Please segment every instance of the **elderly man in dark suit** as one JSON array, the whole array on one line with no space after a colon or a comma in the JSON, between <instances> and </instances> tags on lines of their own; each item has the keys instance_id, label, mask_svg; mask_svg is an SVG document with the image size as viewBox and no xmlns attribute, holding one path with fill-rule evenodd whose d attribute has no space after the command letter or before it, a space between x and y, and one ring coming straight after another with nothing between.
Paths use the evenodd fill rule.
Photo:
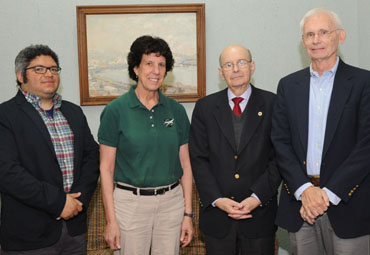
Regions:
<instances>
[{"instance_id":1,"label":"elderly man in dark suit","mask_svg":"<svg viewBox=\"0 0 370 255\"><path fill-rule=\"evenodd\" d=\"M17 56L15 62L16 75L19 89L15 97L0 105L0 169L1 215L0 238L2 255L57 255L86 254L86 211L91 197L95 188L99 173L99 155L98 146L91 134L85 117L80 107L62 99L56 92L59 86L59 76L60 68L57 55L46 45L31 45L20 52Z\"/></svg>"},{"instance_id":2,"label":"elderly man in dark suit","mask_svg":"<svg viewBox=\"0 0 370 255\"><path fill-rule=\"evenodd\" d=\"M277 189L281 181L275 162L275 156L270 138L272 111L275 99L275 94L256 88L250 84L250 79L255 69L255 65L249 50L240 45L231 45L221 53L219 73L228 85L227 89L198 100L193 113L191 127L189 143L191 162L197 187L201 199L200 220L200 229L204 232L207 254L262 254L271 255L274 251L274 239L276 228L274 223L277 207Z\"/></svg>"},{"instance_id":3,"label":"elderly man in dark suit","mask_svg":"<svg viewBox=\"0 0 370 255\"><path fill-rule=\"evenodd\" d=\"M278 86L277 101L273 117L272 139L276 150L277 160L284 182L277 217L277 224L289 231L294 254L327 255L369 254L370 208L370 72L345 64L337 55L337 46L345 40L346 35L336 14L326 9L313 9L307 13L301 21L302 41L312 62L309 67L282 78Z\"/></svg>"}]
</instances>

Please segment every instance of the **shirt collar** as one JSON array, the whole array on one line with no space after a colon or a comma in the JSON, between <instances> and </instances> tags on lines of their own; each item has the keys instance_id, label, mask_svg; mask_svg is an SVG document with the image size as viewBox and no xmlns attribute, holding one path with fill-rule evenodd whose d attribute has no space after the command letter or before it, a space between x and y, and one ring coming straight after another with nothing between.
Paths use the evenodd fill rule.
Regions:
<instances>
[{"instance_id":1,"label":"shirt collar","mask_svg":"<svg viewBox=\"0 0 370 255\"><path fill-rule=\"evenodd\" d=\"M323 75L328 73L330 76L334 76L337 70L339 63L339 58L337 55L336 60L336 64L329 70L325 72L324 73ZM312 62L310 65L310 73L311 77L319 77L319 76L318 72L314 71L312 67Z\"/></svg>"},{"instance_id":2,"label":"shirt collar","mask_svg":"<svg viewBox=\"0 0 370 255\"><path fill-rule=\"evenodd\" d=\"M242 95L238 96L241 97L245 100L248 100L250 96L252 91L252 87L250 83L248 87L248 88ZM230 101L235 97L236 97L230 89L229 87L227 91L228 95L228 100Z\"/></svg>"},{"instance_id":3,"label":"shirt collar","mask_svg":"<svg viewBox=\"0 0 370 255\"><path fill-rule=\"evenodd\" d=\"M25 98L27 102L38 108L41 108L41 97L37 95L27 91L22 90L19 86L19 90L21 91ZM62 96L57 93L56 92L52 99L53 101L53 105L54 109L57 109L61 107L62 101Z\"/></svg>"},{"instance_id":4,"label":"shirt collar","mask_svg":"<svg viewBox=\"0 0 370 255\"><path fill-rule=\"evenodd\" d=\"M137 97L135 91L137 85L132 85L128 92L129 94L129 104L131 108L140 107L140 106L144 107ZM158 89L159 97L158 105L167 105L166 98L163 94L160 89Z\"/></svg>"}]
</instances>

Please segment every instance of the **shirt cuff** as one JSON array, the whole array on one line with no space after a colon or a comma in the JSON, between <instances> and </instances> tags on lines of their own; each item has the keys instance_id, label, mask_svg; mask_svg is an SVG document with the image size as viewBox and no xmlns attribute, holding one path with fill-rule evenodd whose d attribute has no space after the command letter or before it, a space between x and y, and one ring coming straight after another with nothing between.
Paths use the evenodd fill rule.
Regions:
<instances>
[{"instance_id":1,"label":"shirt cuff","mask_svg":"<svg viewBox=\"0 0 370 255\"><path fill-rule=\"evenodd\" d=\"M216 207L215 203L220 199L222 198L218 198L215 200L214 201L212 204L213 207Z\"/></svg>"},{"instance_id":2,"label":"shirt cuff","mask_svg":"<svg viewBox=\"0 0 370 255\"><path fill-rule=\"evenodd\" d=\"M308 182L304 184L298 188L294 194L295 198L299 201L301 200L301 195L304 191L305 190L309 187L310 187L313 185L309 182Z\"/></svg>"},{"instance_id":3,"label":"shirt cuff","mask_svg":"<svg viewBox=\"0 0 370 255\"><path fill-rule=\"evenodd\" d=\"M335 194L331 191L325 187L323 189L327 194L331 203L335 205L338 205L340 203L341 199Z\"/></svg>"},{"instance_id":4,"label":"shirt cuff","mask_svg":"<svg viewBox=\"0 0 370 255\"><path fill-rule=\"evenodd\" d=\"M256 198L260 203L260 206L262 206L262 204L260 200L256 194L254 193L252 193L251 196L252 197Z\"/></svg>"}]
</instances>

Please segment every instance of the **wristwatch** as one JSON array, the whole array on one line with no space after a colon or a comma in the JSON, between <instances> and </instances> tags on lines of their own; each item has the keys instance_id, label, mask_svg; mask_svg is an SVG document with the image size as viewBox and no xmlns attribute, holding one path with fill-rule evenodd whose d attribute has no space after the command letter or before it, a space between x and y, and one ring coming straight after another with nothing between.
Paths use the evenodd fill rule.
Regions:
<instances>
[{"instance_id":1,"label":"wristwatch","mask_svg":"<svg viewBox=\"0 0 370 255\"><path fill-rule=\"evenodd\" d=\"M192 213L188 213L184 212L184 216L191 217L193 219L194 218L194 214Z\"/></svg>"}]
</instances>

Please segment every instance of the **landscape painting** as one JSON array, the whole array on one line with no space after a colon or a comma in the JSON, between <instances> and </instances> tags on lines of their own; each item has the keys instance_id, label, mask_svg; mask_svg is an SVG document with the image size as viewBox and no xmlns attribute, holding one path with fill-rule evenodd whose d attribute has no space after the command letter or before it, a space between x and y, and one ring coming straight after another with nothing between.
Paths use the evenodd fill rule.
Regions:
<instances>
[{"instance_id":1,"label":"landscape painting","mask_svg":"<svg viewBox=\"0 0 370 255\"><path fill-rule=\"evenodd\" d=\"M197 12L169 12L129 13L89 14L84 16L85 30L85 39L86 47L82 47L86 54L78 54L88 63L83 63L83 72L81 80L81 59L80 63L80 82L87 78L87 90L83 88L87 94L87 104L104 104L125 93L136 82L129 78L128 71L127 57L132 43L135 39L143 35L149 35L162 38L169 44L175 60L173 71L168 72L161 89L165 94L180 101L194 101L202 96L199 92L203 92L206 84L201 84L204 74L199 75L203 70L205 61L199 61L199 41L197 30L199 26ZM80 104L84 105L83 99Z\"/></svg>"}]
</instances>

